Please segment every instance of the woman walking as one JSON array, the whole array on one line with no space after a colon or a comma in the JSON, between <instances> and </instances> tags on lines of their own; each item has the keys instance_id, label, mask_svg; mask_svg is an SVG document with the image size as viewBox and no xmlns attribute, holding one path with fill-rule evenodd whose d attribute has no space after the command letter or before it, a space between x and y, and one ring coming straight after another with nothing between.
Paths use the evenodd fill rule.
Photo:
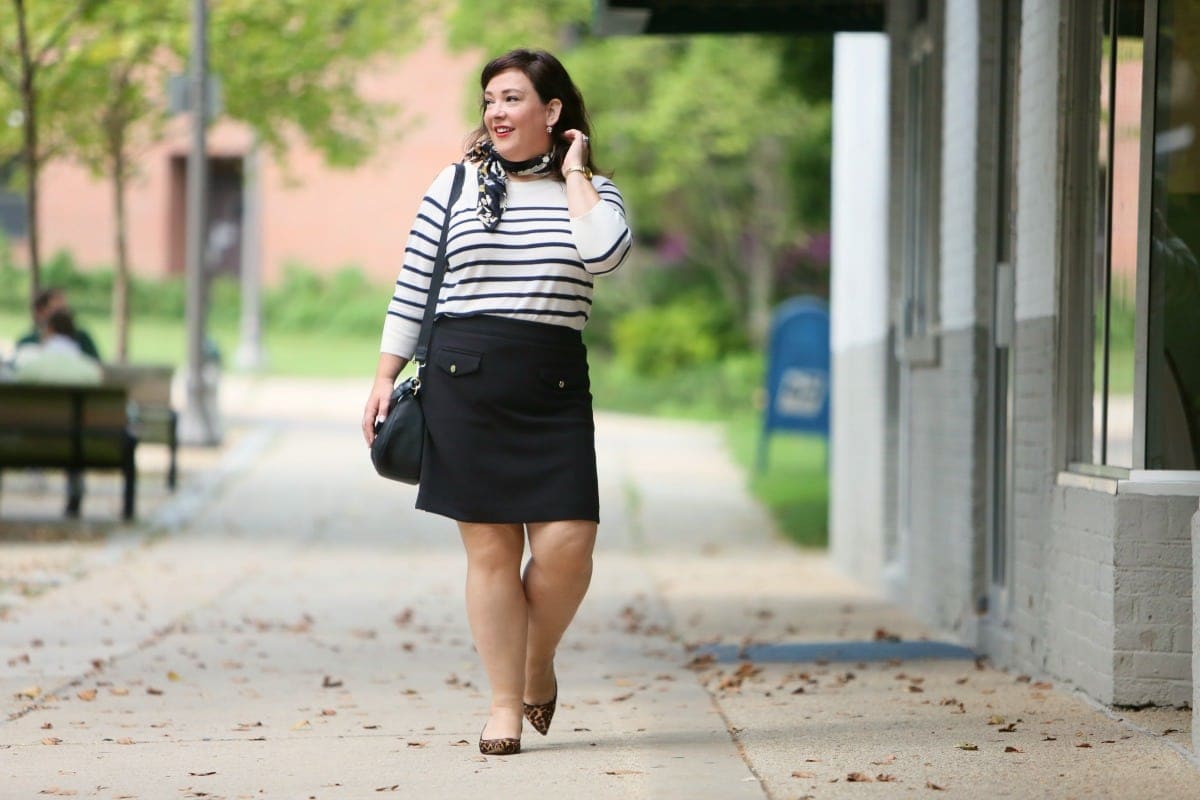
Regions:
<instances>
[{"instance_id":1,"label":"woman walking","mask_svg":"<svg viewBox=\"0 0 1200 800\"><path fill-rule=\"evenodd\" d=\"M427 428L416 507L456 520L467 555L466 605L470 626L492 690L490 714L478 744L483 754L519 753L523 718L545 736L556 708L558 689L554 653L588 588L599 516L593 421L586 352L580 336L591 312L593 277L618 269L632 248L620 193L609 179L593 174L589 124L583 99L558 59L543 51L514 50L489 62L481 74L481 125L468 137L465 181L459 200L447 209L456 166L443 169L426 193L414 224L384 326L379 364L361 425L369 445L375 422L386 414L395 379L414 351L426 302L437 303L428 361L422 371L421 399ZM446 275L438 298L428 297L430 278L443 225L448 226ZM526 537L531 557L521 574Z\"/></svg>"}]
</instances>

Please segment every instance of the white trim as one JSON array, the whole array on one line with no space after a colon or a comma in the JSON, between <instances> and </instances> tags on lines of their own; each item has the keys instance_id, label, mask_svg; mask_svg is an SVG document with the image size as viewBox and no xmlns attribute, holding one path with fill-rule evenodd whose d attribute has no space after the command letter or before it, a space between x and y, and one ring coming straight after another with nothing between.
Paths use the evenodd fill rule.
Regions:
<instances>
[{"instance_id":1,"label":"white trim","mask_svg":"<svg viewBox=\"0 0 1200 800\"><path fill-rule=\"evenodd\" d=\"M1088 474L1079 469L1088 469L1089 465L1073 465L1070 470L1059 472L1056 477L1056 485L1069 488L1077 488L1112 495L1126 495L1200 497L1200 471L1182 470L1128 470L1128 477L1118 477L1111 475Z\"/></svg>"}]
</instances>

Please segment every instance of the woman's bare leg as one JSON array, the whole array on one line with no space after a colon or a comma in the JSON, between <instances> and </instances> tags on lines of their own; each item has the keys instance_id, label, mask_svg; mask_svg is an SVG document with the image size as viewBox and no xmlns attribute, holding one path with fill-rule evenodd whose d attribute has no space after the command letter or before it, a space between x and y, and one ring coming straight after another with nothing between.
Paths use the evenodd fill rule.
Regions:
<instances>
[{"instance_id":1,"label":"woman's bare leg","mask_svg":"<svg viewBox=\"0 0 1200 800\"><path fill-rule=\"evenodd\" d=\"M530 523L528 527L531 555L524 574L524 595L528 603L528 631L526 643L524 701L532 703L546 703L555 695L553 660L557 646L587 592L592 572L592 557L598 525L591 521L570 520L553 522Z\"/></svg>"},{"instance_id":2,"label":"woman's bare leg","mask_svg":"<svg viewBox=\"0 0 1200 800\"><path fill-rule=\"evenodd\" d=\"M492 694L490 714L483 738L496 739L521 736L528 610L520 573L524 547L524 532L521 525L465 523L460 521L459 526L468 561L466 592L467 613L475 644L486 671Z\"/></svg>"}]
</instances>

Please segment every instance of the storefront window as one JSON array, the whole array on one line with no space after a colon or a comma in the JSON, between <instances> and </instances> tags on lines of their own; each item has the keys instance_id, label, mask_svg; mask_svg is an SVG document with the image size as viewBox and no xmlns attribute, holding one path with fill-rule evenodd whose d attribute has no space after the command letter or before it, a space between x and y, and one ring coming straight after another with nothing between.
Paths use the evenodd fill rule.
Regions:
<instances>
[{"instance_id":1,"label":"storefront window","mask_svg":"<svg viewBox=\"0 0 1200 800\"><path fill-rule=\"evenodd\" d=\"M1115 2L1106 4L1105 31L1100 69L1100 123L1097 159L1101 192L1097 205L1097 251L1095 255L1094 297L1093 462L1101 465L1133 468L1135 316L1138 254L1138 206L1143 66L1142 3Z\"/></svg>"},{"instance_id":2,"label":"storefront window","mask_svg":"<svg viewBox=\"0 0 1200 800\"><path fill-rule=\"evenodd\" d=\"M1200 4L1190 0L1159 0L1154 105L1153 166L1149 253L1149 285L1146 366L1146 469L1193 470L1200 468L1200 259L1200 140Z\"/></svg>"}]
</instances>

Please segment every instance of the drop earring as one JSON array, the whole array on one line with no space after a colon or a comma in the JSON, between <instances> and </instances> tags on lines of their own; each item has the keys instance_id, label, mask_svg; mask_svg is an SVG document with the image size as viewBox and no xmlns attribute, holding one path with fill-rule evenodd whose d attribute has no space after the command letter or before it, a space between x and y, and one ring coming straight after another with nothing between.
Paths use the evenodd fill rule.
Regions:
<instances>
[{"instance_id":1,"label":"drop earring","mask_svg":"<svg viewBox=\"0 0 1200 800\"><path fill-rule=\"evenodd\" d=\"M550 124L546 126L546 131L548 134L553 132L553 128Z\"/></svg>"}]
</instances>

